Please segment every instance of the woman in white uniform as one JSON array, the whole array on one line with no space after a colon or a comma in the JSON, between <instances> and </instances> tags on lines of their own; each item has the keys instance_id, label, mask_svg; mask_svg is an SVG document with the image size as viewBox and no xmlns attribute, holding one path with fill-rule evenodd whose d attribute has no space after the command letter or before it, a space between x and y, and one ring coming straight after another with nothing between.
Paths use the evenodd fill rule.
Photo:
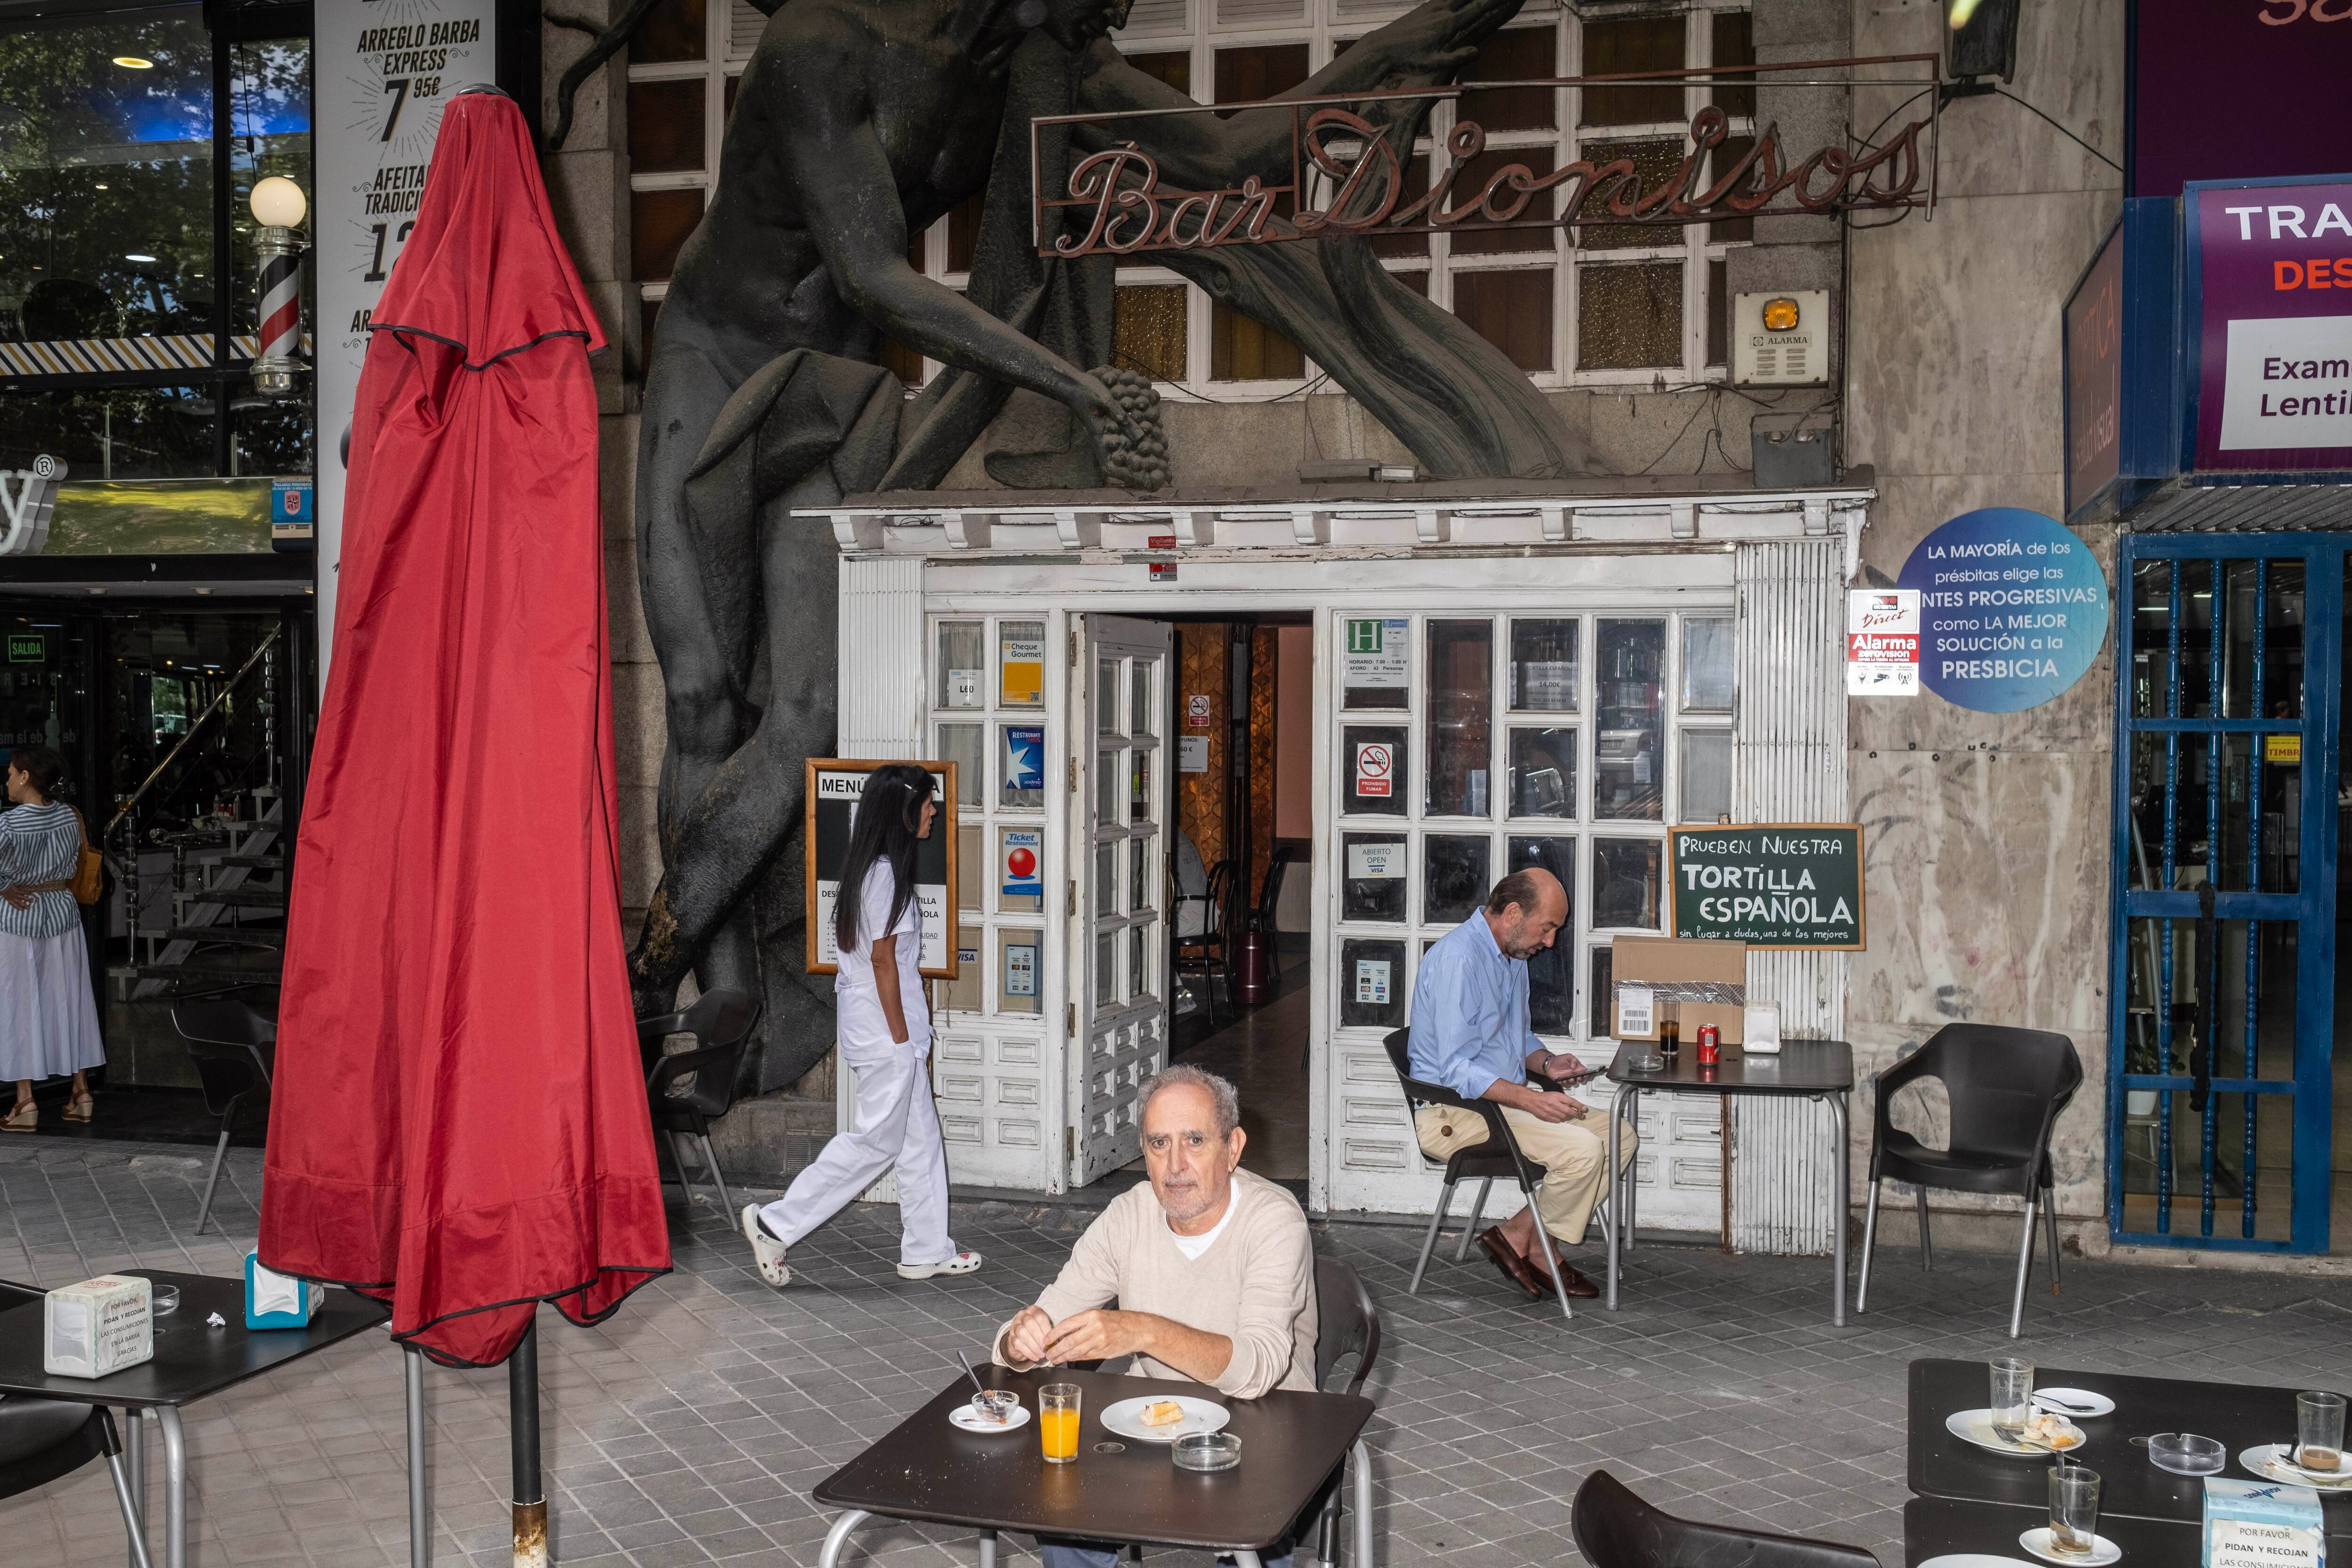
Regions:
<instances>
[{"instance_id":1,"label":"woman in white uniform","mask_svg":"<svg viewBox=\"0 0 2352 1568\"><path fill-rule=\"evenodd\" d=\"M81 823L72 807L51 798L63 774L63 757L47 746L24 746L10 752L5 787L10 808L0 812L0 1080L15 1080L16 1100L0 1131L35 1131L38 1116L32 1095L32 1081L71 1073L73 1083L64 1119L88 1122L93 1104L83 1072L104 1063L79 907L70 889L83 840Z\"/></svg>"},{"instance_id":2,"label":"woman in white uniform","mask_svg":"<svg viewBox=\"0 0 2352 1568\"><path fill-rule=\"evenodd\" d=\"M840 878L835 916L837 1034L841 1059L856 1074L856 1127L835 1135L774 1204L746 1205L740 1217L763 1280L776 1288L790 1283L786 1252L895 1166L902 1225L898 1275L910 1279L973 1272L982 1263L979 1254L958 1249L947 1230L948 1181L941 1131L927 1074L931 1026L919 971L922 918L915 886L917 842L929 836L937 812L929 773L912 765L892 763L871 773L861 793Z\"/></svg>"}]
</instances>

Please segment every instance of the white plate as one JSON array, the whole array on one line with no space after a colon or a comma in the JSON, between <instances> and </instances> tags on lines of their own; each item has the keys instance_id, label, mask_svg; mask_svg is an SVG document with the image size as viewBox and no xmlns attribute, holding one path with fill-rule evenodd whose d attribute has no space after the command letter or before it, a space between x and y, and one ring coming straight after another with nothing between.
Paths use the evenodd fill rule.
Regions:
<instances>
[{"instance_id":1,"label":"white plate","mask_svg":"<svg viewBox=\"0 0 2352 1568\"><path fill-rule=\"evenodd\" d=\"M2058 1554L2051 1547L2052 1531L2045 1526L2023 1531L2019 1543L2033 1555L2048 1563L2063 1564L2069 1568L2100 1568L2118 1562L2122 1555L2121 1548L2109 1539L2096 1534L2092 1535L2093 1550L2088 1556Z\"/></svg>"},{"instance_id":2,"label":"white plate","mask_svg":"<svg viewBox=\"0 0 2352 1568\"><path fill-rule=\"evenodd\" d=\"M2352 1473L2328 1478L2302 1468L2287 1457L2294 1446L2287 1444L2264 1444L2251 1447L2238 1455L2238 1463L2249 1472L2265 1479L2308 1486L2322 1490L2339 1490L2352 1486Z\"/></svg>"},{"instance_id":3,"label":"white plate","mask_svg":"<svg viewBox=\"0 0 2352 1568\"><path fill-rule=\"evenodd\" d=\"M1102 1410L1098 1418L1104 1427L1119 1436L1145 1442L1170 1443L1179 1436L1219 1431L1228 1424L1231 1415L1225 1407L1202 1399L1174 1394L1131 1398L1115 1403ZM1185 1417L1181 1422L1156 1426L1144 1425L1140 1415L1148 1405L1171 1398L1183 1409Z\"/></svg>"},{"instance_id":4,"label":"white plate","mask_svg":"<svg viewBox=\"0 0 2352 1568\"><path fill-rule=\"evenodd\" d=\"M1947 1418L1946 1426L1955 1436L1989 1451L2020 1457L2045 1457L2059 1452L2075 1452L2084 1446L2085 1438L2079 1428L2069 1423L2065 1428L2076 1440L2063 1448L2013 1443L1998 1434L1992 1426L1989 1407L1953 1413Z\"/></svg>"},{"instance_id":5,"label":"white plate","mask_svg":"<svg viewBox=\"0 0 2352 1568\"><path fill-rule=\"evenodd\" d=\"M1935 1557L1920 1564L1918 1568L2032 1568L2023 1560L1985 1553L1953 1553Z\"/></svg>"},{"instance_id":6,"label":"white plate","mask_svg":"<svg viewBox=\"0 0 2352 1568\"><path fill-rule=\"evenodd\" d=\"M2065 1387L2035 1390L2032 1397L2037 1407L2072 1420L2102 1417L2113 1413L2116 1405L2111 1398L2087 1390ZM2046 1402L2045 1395L2062 1399L2077 1408L2066 1408Z\"/></svg>"},{"instance_id":7,"label":"white plate","mask_svg":"<svg viewBox=\"0 0 2352 1568\"><path fill-rule=\"evenodd\" d=\"M968 1401L950 1409L949 1418L952 1425L964 1431L983 1435L998 1435L1016 1430L1027 1424L1031 1418L1031 1413L1025 1406L1015 1405L1003 1424L992 1424L982 1419Z\"/></svg>"}]
</instances>

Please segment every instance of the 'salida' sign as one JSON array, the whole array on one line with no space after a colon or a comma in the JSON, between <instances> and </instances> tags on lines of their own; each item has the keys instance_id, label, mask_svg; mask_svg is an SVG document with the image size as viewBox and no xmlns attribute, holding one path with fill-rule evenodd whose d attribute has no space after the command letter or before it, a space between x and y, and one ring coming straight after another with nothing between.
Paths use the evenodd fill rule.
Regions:
<instances>
[{"instance_id":1,"label":"'salida' sign","mask_svg":"<svg viewBox=\"0 0 2352 1568\"><path fill-rule=\"evenodd\" d=\"M1323 237L1566 226L1585 224L1684 225L1775 211L1822 214L1859 209L1906 209L1932 203L1932 117L1914 121L1864 152L1827 144L1797 160L1783 150L1776 122L1764 122L1753 137L1735 136L1731 118L1712 104L1693 114L1682 159L1651 185L1630 156L1583 157L1556 169L1514 161L1471 174L1487 153L1487 132L1472 119L1457 119L1444 137L1427 191L1414 194L1407 158L1397 150L1396 120L1458 89L1357 95L1345 99L1295 99L1200 110L1223 116L1271 110L1290 114L1288 180L1272 184L1255 173L1231 187L1191 190L1163 184L1160 163L1135 140L1101 149L1074 163L1064 195L1038 195L1040 254L1067 257L1178 250ZM1127 115L1050 116L1034 124L1081 126L1105 136ZM1581 78L1538 82L1478 84L1478 89L1579 86ZM1075 221L1055 216L1076 208Z\"/></svg>"}]
</instances>

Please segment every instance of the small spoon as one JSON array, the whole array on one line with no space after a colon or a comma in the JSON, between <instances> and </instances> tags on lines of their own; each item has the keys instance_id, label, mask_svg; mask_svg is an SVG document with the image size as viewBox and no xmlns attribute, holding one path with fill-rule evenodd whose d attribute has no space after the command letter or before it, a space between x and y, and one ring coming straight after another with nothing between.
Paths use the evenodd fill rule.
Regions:
<instances>
[{"instance_id":1,"label":"small spoon","mask_svg":"<svg viewBox=\"0 0 2352 1568\"><path fill-rule=\"evenodd\" d=\"M983 1394L990 1392L987 1387L979 1378L973 1365L964 1352L960 1349L955 1352L978 1391Z\"/></svg>"},{"instance_id":2,"label":"small spoon","mask_svg":"<svg viewBox=\"0 0 2352 1568\"><path fill-rule=\"evenodd\" d=\"M2091 1415L2095 1408L2090 1405L2072 1403L2046 1393L2037 1391L2031 1395L2032 1402L2072 1415Z\"/></svg>"}]
</instances>

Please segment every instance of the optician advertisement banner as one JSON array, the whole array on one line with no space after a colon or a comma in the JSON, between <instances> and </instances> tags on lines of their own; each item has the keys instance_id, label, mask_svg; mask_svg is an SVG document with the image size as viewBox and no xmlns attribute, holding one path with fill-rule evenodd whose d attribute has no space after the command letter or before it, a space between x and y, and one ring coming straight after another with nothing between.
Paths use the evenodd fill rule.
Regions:
<instances>
[{"instance_id":1,"label":"optician advertisement banner","mask_svg":"<svg viewBox=\"0 0 2352 1568\"><path fill-rule=\"evenodd\" d=\"M2197 402L2194 467L2200 471L2310 472L2352 469L2352 177L2319 181L2193 184L2189 188L2189 282L2196 303Z\"/></svg>"},{"instance_id":2,"label":"optician advertisement banner","mask_svg":"<svg viewBox=\"0 0 2352 1568\"><path fill-rule=\"evenodd\" d=\"M2110 619L2107 584L2088 545L2052 518L2022 508L1987 508L1965 513L1933 531L1915 548L1899 576L1898 588L1919 593L1919 683L1958 706L1988 712L2014 712L2047 702L2073 686L2089 668L2104 642Z\"/></svg>"}]
</instances>

